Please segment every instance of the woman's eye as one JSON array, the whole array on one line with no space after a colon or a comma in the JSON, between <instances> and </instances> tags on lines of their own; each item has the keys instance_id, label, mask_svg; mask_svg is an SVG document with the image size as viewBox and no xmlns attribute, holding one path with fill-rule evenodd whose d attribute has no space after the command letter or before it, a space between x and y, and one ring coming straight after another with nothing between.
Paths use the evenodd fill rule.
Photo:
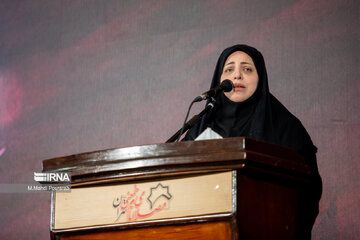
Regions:
<instances>
[{"instance_id":1,"label":"woman's eye","mask_svg":"<svg viewBox=\"0 0 360 240\"><path fill-rule=\"evenodd\" d=\"M244 70L246 72L251 72L253 70L251 68L247 67L245 67Z\"/></svg>"},{"instance_id":2,"label":"woman's eye","mask_svg":"<svg viewBox=\"0 0 360 240\"><path fill-rule=\"evenodd\" d=\"M227 70L226 68L224 72L228 73L226 72L230 72L234 69L230 68L227 68Z\"/></svg>"}]
</instances>

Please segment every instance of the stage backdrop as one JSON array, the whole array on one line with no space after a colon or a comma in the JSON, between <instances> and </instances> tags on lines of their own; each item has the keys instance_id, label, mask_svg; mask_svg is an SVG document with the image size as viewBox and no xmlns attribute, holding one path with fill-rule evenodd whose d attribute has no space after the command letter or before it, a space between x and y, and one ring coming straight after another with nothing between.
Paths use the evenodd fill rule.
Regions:
<instances>
[{"instance_id":1,"label":"stage backdrop","mask_svg":"<svg viewBox=\"0 0 360 240\"><path fill-rule=\"evenodd\" d=\"M266 61L271 92L292 112L301 120L318 148L318 163L324 186L319 215L313 230L313 239L354 239L359 236L360 208L360 131L359 30L359 2L355 0L254 0L226 1L210 0L204 1L176 0L95 0L29 1L1 0L0 5L0 184L19 183L33 183L33 172L41 171L41 161L45 159L96 150L163 142L180 127L189 104L193 98L208 89L218 55L226 47L240 43L252 45L263 53ZM0 239L49 239L50 198L48 193L0 193ZM204 106L197 103L192 114L197 112Z\"/></svg>"}]
</instances>

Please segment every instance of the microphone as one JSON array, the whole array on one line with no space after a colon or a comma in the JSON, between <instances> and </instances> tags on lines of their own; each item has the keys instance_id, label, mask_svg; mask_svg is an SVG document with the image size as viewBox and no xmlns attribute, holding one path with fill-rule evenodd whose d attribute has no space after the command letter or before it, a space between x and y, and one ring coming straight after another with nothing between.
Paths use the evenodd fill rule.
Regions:
<instances>
[{"instance_id":1,"label":"microphone","mask_svg":"<svg viewBox=\"0 0 360 240\"><path fill-rule=\"evenodd\" d=\"M194 102L200 102L200 101L208 99L215 96L220 92L222 91L227 92L231 91L233 88L234 87L232 81L226 79L218 86L214 88L213 88L197 97L194 100Z\"/></svg>"}]
</instances>

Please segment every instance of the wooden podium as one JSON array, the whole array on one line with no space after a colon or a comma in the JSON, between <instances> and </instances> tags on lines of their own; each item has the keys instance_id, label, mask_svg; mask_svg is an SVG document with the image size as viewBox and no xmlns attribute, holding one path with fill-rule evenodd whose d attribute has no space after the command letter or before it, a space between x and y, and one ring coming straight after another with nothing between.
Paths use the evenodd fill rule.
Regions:
<instances>
[{"instance_id":1,"label":"wooden podium","mask_svg":"<svg viewBox=\"0 0 360 240\"><path fill-rule=\"evenodd\" d=\"M306 166L302 157L290 149L246 138L241 137L217 140L195 141L138 146L92 152L47 160L43 161L43 172L71 172L71 193L52 193L50 230L52 239L207 239L298 239L302 230L302 194L309 183L310 169Z\"/></svg>"}]
</instances>

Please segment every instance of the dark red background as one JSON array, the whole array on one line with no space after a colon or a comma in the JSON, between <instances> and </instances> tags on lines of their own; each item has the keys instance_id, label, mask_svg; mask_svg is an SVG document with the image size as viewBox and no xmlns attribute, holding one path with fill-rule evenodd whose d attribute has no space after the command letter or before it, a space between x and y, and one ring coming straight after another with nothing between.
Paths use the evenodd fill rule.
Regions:
<instances>
[{"instance_id":1,"label":"dark red background","mask_svg":"<svg viewBox=\"0 0 360 240\"><path fill-rule=\"evenodd\" d=\"M271 92L281 100L304 124L318 148L318 165L325 186L320 205L320 213L313 230L313 239L356 239L360 234L360 162L360 137L359 24L359 1L333 0L311 0L173 1L165 0L113 1L109 0L15 1L0 1L0 183L33 183L33 172L41 171L41 161L49 158L102 149L163 142L180 127L188 105L195 96L208 89L217 57L224 48L239 43L246 43L259 49L264 55L268 70ZM49 235L50 198L48 193L26 193L4 194L0 195L0 239L47 239ZM194 109L193 114L203 106L199 104Z\"/></svg>"}]
</instances>

